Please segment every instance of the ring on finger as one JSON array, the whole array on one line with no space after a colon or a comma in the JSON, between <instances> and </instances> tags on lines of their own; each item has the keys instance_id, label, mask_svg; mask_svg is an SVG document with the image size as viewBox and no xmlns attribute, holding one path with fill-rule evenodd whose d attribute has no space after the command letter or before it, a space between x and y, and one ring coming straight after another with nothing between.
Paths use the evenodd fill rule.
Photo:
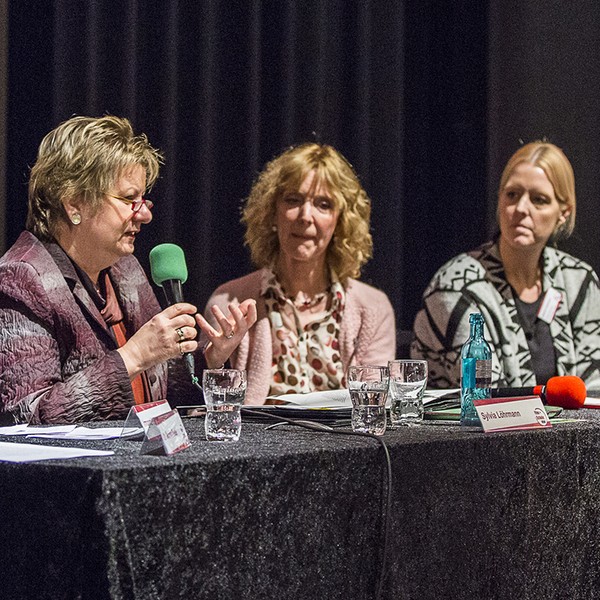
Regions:
<instances>
[{"instance_id":1,"label":"ring on finger","mask_svg":"<svg viewBox=\"0 0 600 600\"><path fill-rule=\"evenodd\" d=\"M179 338L179 342L182 342L186 340L186 338L182 328L176 328L176 330L175 330Z\"/></svg>"},{"instance_id":2,"label":"ring on finger","mask_svg":"<svg viewBox=\"0 0 600 600\"><path fill-rule=\"evenodd\" d=\"M185 353L184 349L183 351L182 343L184 342L180 341L178 344L180 355L184 355Z\"/></svg>"},{"instance_id":3,"label":"ring on finger","mask_svg":"<svg viewBox=\"0 0 600 600\"><path fill-rule=\"evenodd\" d=\"M232 331L225 335L226 339L230 339L234 336L234 332L232 329Z\"/></svg>"}]
</instances>

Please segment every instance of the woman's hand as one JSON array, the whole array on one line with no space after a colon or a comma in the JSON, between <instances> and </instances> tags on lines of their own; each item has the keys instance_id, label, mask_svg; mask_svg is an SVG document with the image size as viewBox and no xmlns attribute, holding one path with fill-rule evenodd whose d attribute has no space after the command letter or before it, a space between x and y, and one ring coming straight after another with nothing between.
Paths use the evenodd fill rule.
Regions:
<instances>
[{"instance_id":1,"label":"woman's hand","mask_svg":"<svg viewBox=\"0 0 600 600\"><path fill-rule=\"evenodd\" d=\"M221 367L237 347L248 330L256 322L257 316L255 299L247 299L237 306L233 304L228 305L230 315L226 317L217 305L212 306L211 311L218 323L220 331L214 328L199 314L195 315L198 325L209 339L205 351L205 359L209 368L216 368Z\"/></svg>"},{"instance_id":2,"label":"woman's hand","mask_svg":"<svg viewBox=\"0 0 600 600\"><path fill-rule=\"evenodd\" d=\"M135 378L141 372L155 365L176 357L184 353L196 351L198 346L194 315L197 311L196 307L190 304L181 302L170 306L155 316L146 323L121 347L117 350L122 357L131 379Z\"/></svg>"}]
</instances>

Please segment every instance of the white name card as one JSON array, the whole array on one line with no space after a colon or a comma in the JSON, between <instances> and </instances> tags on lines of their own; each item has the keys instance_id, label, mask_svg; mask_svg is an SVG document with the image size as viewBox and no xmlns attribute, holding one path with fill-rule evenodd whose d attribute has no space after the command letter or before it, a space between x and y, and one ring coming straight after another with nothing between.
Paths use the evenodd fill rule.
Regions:
<instances>
[{"instance_id":1,"label":"white name card","mask_svg":"<svg viewBox=\"0 0 600 600\"><path fill-rule=\"evenodd\" d=\"M175 409L153 418L147 431L139 454L171 455L190 447L188 436L179 413Z\"/></svg>"},{"instance_id":2,"label":"white name card","mask_svg":"<svg viewBox=\"0 0 600 600\"><path fill-rule=\"evenodd\" d=\"M496 398L480 400L474 400L474 405L485 432L494 432L541 428L551 428L550 420L539 396L528 396L526 397L518 397Z\"/></svg>"},{"instance_id":3,"label":"white name card","mask_svg":"<svg viewBox=\"0 0 600 600\"><path fill-rule=\"evenodd\" d=\"M147 432L151 422L154 418L167 413L172 409L166 399L154 402L141 404L133 406L130 410L138 419L145 432Z\"/></svg>"},{"instance_id":4,"label":"white name card","mask_svg":"<svg viewBox=\"0 0 600 600\"><path fill-rule=\"evenodd\" d=\"M147 432L153 419L169 412L171 408L167 400L161 400L153 402L136 405L131 407L127 417L122 431L121 436L131 439L142 439Z\"/></svg>"}]
</instances>

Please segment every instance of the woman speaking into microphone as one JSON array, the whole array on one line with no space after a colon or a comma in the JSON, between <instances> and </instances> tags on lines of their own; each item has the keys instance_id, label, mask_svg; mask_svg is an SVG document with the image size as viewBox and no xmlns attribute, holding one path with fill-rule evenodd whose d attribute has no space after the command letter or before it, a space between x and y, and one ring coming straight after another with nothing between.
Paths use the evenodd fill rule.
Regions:
<instances>
[{"instance_id":1,"label":"woman speaking into microphone","mask_svg":"<svg viewBox=\"0 0 600 600\"><path fill-rule=\"evenodd\" d=\"M226 360L257 317L252 301L229 307L229 316L214 308L215 326L211 327L191 304L179 302L162 310L138 261L132 256L137 235L143 226L151 222L153 203L143 196L157 179L161 157L144 135L135 135L128 120L107 115L101 118L73 117L45 136L30 175L27 229L0 260L0 423L65 423L125 417L132 404L163 399L176 380L190 375L175 366L176 377L167 377L167 361L198 350L196 324L203 330L209 340L204 357L208 366L219 366ZM184 403L186 399L174 394L173 400Z\"/></svg>"},{"instance_id":2,"label":"woman speaking into microphone","mask_svg":"<svg viewBox=\"0 0 600 600\"><path fill-rule=\"evenodd\" d=\"M436 273L423 295L423 308L417 315L414 325L415 338L411 350L412 357L427 359L429 364L429 382L432 387L456 387L460 385L460 348L469 336L469 314L476 311L483 314L486 326L486 336L492 347L492 381L495 386L516 387L544 384L554 375L576 375L582 378L589 389L600 386L600 293L598 277L589 265L553 247L555 241L572 233L575 223L576 200L573 169L565 154L554 144L543 142L534 142L523 146L508 160L501 177L498 193L497 213L499 236L475 250L455 257Z\"/></svg>"}]
</instances>

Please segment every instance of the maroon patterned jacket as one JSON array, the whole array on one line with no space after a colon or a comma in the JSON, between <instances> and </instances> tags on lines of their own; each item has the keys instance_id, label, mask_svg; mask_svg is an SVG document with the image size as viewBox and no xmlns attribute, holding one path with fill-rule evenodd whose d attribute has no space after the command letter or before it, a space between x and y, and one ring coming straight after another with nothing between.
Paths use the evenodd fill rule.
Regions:
<instances>
[{"instance_id":1,"label":"maroon patterned jacket","mask_svg":"<svg viewBox=\"0 0 600 600\"><path fill-rule=\"evenodd\" d=\"M81 283L72 264L58 266L44 245L32 233L24 232L0 261L0 424L24 423L62 423L125 418L134 401L130 380L114 339L94 303ZM160 310L160 305L139 262L131 255L118 261L109 271L124 317L124 323L129 336ZM161 364L147 371L153 401L165 398L167 393L167 364Z\"/></svg>"}]
</instances>

